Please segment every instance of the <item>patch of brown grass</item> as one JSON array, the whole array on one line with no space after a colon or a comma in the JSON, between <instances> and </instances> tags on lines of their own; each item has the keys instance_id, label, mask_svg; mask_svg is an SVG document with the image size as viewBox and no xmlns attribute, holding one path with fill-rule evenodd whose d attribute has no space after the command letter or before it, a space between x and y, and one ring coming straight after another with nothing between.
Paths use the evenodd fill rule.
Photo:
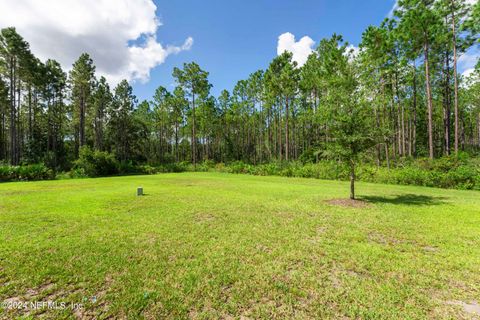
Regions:
<instances>
[{"instance_id":1,"label":"patch of brown grass","mask_svg":"<svg viewBox=\"0 0 480 320\"><path fill-rule=\"evenodd\" d=\"M340 199L334 199L326 200L325 202L331 205L354 208L367 208L372 206L368 203L362 200L343 199L339 198Z\"/></svg>"}]
</instances>

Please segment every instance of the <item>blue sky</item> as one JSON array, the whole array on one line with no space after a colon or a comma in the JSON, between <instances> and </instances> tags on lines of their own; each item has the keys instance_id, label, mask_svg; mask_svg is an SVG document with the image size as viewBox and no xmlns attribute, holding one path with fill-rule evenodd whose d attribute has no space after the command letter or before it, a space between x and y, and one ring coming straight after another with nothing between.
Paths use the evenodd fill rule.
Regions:
<instances>
[{"instance_id":1,"label":"blue sky","mask_svg":"<svg viewBox=\"0 0 480 320\"><path fill-rule=\"evenodd\" d=\"M396 0L255 0L204 0L163 1L159 0L26 0L0 1L0 12L9 12L9 15L0 15L0 28L14 26L29 44L32 52L43 61L51 58L57 60L67 72L82 53L89 53L95 63L97 76L105 76L113 88L122 79L129 79L139 100L150 100L159 84L172 91L175 83L171 75L174 67L180 67L186 62L196 61L204 69L210 73L210 80L213 85L212 93L216 96L224 89L231 90L237 81L247 78L249 74L259 69L266 69L278 51L290 50L297 63L305 60L315 43L335 33L343 35L344 39L355 46L359 44L363 31L370 25L379 25L391 12ZM471 72L480 54L478 46L459 58L459 72L466 74Z\"/></svg>"},{"instance_id":2,"label":"blue sky","mask_svg":"<svg viewBox=\"0 0 480 320\"><path fill-rule=\"evenodd\" d=\"M161 43L179 45L189 36L193 37L194 43L190 50L169 56L164 63L151 70L149 82L143 84L138 81L134 82L134 91L139 99L150 99L156 87L161 85L173 90L172 68L181 66L185 62L196 61L204 69L210 73L210 80L213 85L212 93L216 95L223 89L231 90L237 81L245 78L252 72L259 69L265 69L277 53L277 42L280 35L286 32L294 33L297 41L304 36L309 36L318 44L319 40L335 33L343 35L345 40L355 45L360 42L362 33L370 24L378 25L388 14L394 4L394 0L365 0L361 1L339 0L314 0L296 1L292 0L222 1L218 0L212 1L186 0L182 1L155 1L158 16L163 25L157 30L157 38Z\"/></svg>"}]
</instances>

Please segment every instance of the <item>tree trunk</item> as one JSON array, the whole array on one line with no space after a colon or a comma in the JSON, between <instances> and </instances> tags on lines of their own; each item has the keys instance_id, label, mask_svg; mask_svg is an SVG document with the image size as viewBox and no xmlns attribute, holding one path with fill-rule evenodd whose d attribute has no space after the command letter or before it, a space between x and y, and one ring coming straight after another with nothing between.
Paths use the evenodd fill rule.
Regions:
<instances>
[{"instance_id":1,"label":"tree trunk","mask_svg":"<svg viewBox=\"0 0 480 320\"><path fill-rule=\"evenodd\" d=\"M16 127L15 129L16 124L15 120L16 116L15 95L15 66L14 68L15 63L15 59L11 56L10 63L10 102L11 106L10 115L10 161L11 165L16 165Z\"/></svg>"},{"instance_id":2,"label":"tree trunk","mask_svg":"<svg viewBox=\"0 0 480 320\"><path fill-rule=\"evenodd\" d=\"M277 114L277 124L278 122L277 129L277 142L279 155L279 159L281 162L282 158L282 143L281 124L281 116L280 111L281 113L280 109L279 112Z\"/></svg>"},{"instance_id":3,"label":"tree trunk","mask_svg":"<svg viewBox=\"0 0 480 320\"><path fill-rule=\"evenodd\" d=\"M268 132L268 145L267 151L268 149L268 155L270 161L272 157L273 136L272 129L272 119L271 110L270 106L267 110Z\"/></svg>"},{"instance_id":4,"label":"tree trunk","mask_svg":"<svg viewBox=\"0 0 480 320\"><path fill-rule=\"evenodd\" d=\"M424 48L425 67L426 83L426 88L428 112L428 129L429 151L429 155L430 159L434 159L433 131L433 108L432 101L431 86L429 68L429 62L428 58L429 52L429 46L428 41L429 40L425 39Z\"/></svg>"},{"instance_id":5,"label":"tree trunk","mask_svg":"<svg viewBox=\"0 0 480 320\"><path fill-rule=\"evenodd\" d=\"M395 71L395 92L397 107L397 130L398 152L401 157L405 156L405 140L404 115L403 106L401 105L399 92L398 81L398 73L399 72Z\"/></svg>"},{"instance_id":6,"label":"tree trunk","mask_svg":"<svg viewBox=\"0 0 480 320\"><path fill-rule=\"evenodd\" d=\"M408 123L408 138L409 142L408 147L408 153L409 157L412 157L412 140L413 142L412 136L413 138L412 131L412 121L411 116L409 116Z\"/></svg>"},{"instance_id":7,"label":"tree trunk","mask_svg":"<svg viewBox=\"0 0 480 320\"><path fill-rule=\"evenodd\" d=\"M351 160L350 163L351 164L350 171L350 199L355 200L355 164L353 160Z\"/></svg>"},{"instance_id":8,"label":"tree trunk","mask_svg":"<svg viewBox=\"0 0 480 320\"><path fill-rule=\"evenodd\" d=\"M385 90L385 82L383 76L381 76L381 87L383 110L382 110L383 115L381 123L382 127L389 123L387 115L387 108ZM385 158L388 170L390 168L389 145L389 137L384 134L382 134L383 136L384 144Z\"/></svg>"},{"instance_id":9,"label":"tree trunk","mask_svg":"<svg viewBox=\"0 0 480 320\"><path fill-rule=\"evenodd\" d=\"M453 37L452 38L453 43L454 67L454 102L455 124L455 143L454 141L455 154L458 155L458 144L459 138L458 134L459 126L459 121L458 98L458 88L457 65L457 53L456 34L455 19L455 15L454 0L451 0L452 10L452 33Z\"/></svg>"},{"instance_id":10,"label":"tree trunk","mask_svg":"<svg viewBox=\"0 0 480 320\"><path fill-rule=\"evenodd\" d=\"M20 164L20 156L22 140L22 124L20 120L21 102L21 80L19 76L17 78L18 82L16 86L17 95L16 120L16 129L15 134L16 138L15 149L15 161L16 165Z\"/></svg>"},{"instance_id":11,"label":"tree trunk","mask_svg":"<svg viewBox=\"0 0 480 320\"><path fill-rule=\"evenodd\" d=\"M178 126L178 121L176 121L175 124L175 158L177 163L179 161L178 146L178 130L179 124Z\"/></svg>"},{"instance_id":12,"label":"tree trunk","mask_svg":"<svg viewBox=\"0 0 480 320\"><path fill-rule=\"evenodd\" d=\"M406 140L405 121L405 116L404 107L405 106L401 105L401 121L402 139L402 153L405 158L406 155Z\"/></svg>"},{"instance_id":13,"label":"tree trunk","mask_svg":"<svg viewBox=\"0 0 480 320\"><path fill-rule=\"evenodd\" d=\"M290 148L289 147L289 100L287 96L286 101L286 110L285 129L285 137L286 141L285 146L285 160L288 161L289 159Z\"/></svg>"},{"instance_id":14,"label":"tree trunk","mask_svg":"<svg viewBox=\"0 0 480 320\"><path fill-rule=\"evenodd\" d=\"M101 105L97 111L96 113L95 124L95 149L102 151L103 151L103 115L101 111L98 110L103 110L103 106Z\"/></svg>"},{"instance_id":15,"label":"tree trunk","mask_svg":"<svg viewBox=\"0 0 480 320\"><path fill-rule=\"evenodd\" d=\"M32 94L31 85L29 85L28 90L28 130L28 137L30 143L32 139Z\"/></svg>"},{"instance_id":16,"label":"tree trunk","mask_svg":"<svg viewBox=\"0 0 480 320\"><path fill-rule=\"evenodd\" d=\"M82 87L80 98L80 105L79 134L79 144L81 148L85 143L85 99L83 89Z\"/></svg>"},{"instance_id":17,"label":"tree trunk","mask_svg":"<svg viewBox=\"0 0 480 320\"><path fill-rule=\"evenodd\" d=\"M451 111L450 106L450 92L449 88L450 82L450 77L449 60L448 49L445 53L445 66L444 87L445 85L444 92L444 97L443 101L444 107L444 132L445 150L445 154L449 156L451 148L450 145L450 115Z\"/></svg>"},{"instance_id":18,"label":"tree trunk","mask_svg":"<svg viewBox=\"0 0 480 320\"><path fill-rule=\"evenodd\" d=\"M380 167L381 161L381 147L380 143L377 143L376 148L376 161L377 167ZM378 111L376 107L374 107L375 119L377 128L380 128L380 121Z\"/></svg>"},{"instance_id":19,"label":"tree trunk","mask_svg":"<svg viewBox=\"0 0 480 320\"><path fill-rule=\"evenodd\" d=\"M6 104L5 106L1 106L1 112L2 112L1 116L1 120L0 139L0 159L2 160L6 160L6 150L5 137L6 133L5 130L6 123L5 119L5 115L7 108Z\"/></svg>"},{"instance_id":20,"label":"tree trunk","mask_svg":"<svg viewBox=\"0 0 480 320\"><path fill-rule=\"evenodd\" d=\"M417 118L417 96L416 75L416 69L415 60L413 63L414 74L413 81L413 122L412 143L412 148L413 156L416 156L416 138Z\"/></svg>"},{"instance_id":21,"label":"tree trunk","mask_svg":"<svg viewBox=\"0 0 480 320\"><path fill-rule=\"evenodd\" d=\"M192 94L192 145L192 160L194 167L195 170L196 168L196 141L195 122L195 94Z\"/></svg>"},{"instance_id":22,"label":"tree trunk","mask_svg":"<svg viewBox=\"0 0 480 320\"><path fill-rule=\"evenodd\" d=\"M477 145L479 149L480 147L480 113L478 113L477 116Z\"/></svg>"},{"instance_id":23,"label":"tree trunk","mask_svg":"<svg viewBox=\"0 0 480 320\"><path fill-rule=\"evenodd\" d=\"M397 149L398 137L398 132L396 116L395 111L395 90L393 78L390 78L391 82L391 89L392 91L391 100L390 117L391 123L393 130L392 134L393 134L392 144L393 158L395 158L397 153L400 150L399 145Z\"/></svg>"},{"instance_id":24,"label":"tree trunk","mask_svg":"<svg viewBox=\"0 0 480 320\"><path fill-rule=\"evenodd\" d=\"M54 159L53 160L53 165L56 170L57 164L57 147L56 143L57 141L57 137L56 122L57 121L53 120L52 127L52 151ZM53 106L55 111L57 109L57 105L56 107L57 101L55 94L53 100ZM54 120L55 118L55 112L54 114Z\"/></svg>"}]
</instances>

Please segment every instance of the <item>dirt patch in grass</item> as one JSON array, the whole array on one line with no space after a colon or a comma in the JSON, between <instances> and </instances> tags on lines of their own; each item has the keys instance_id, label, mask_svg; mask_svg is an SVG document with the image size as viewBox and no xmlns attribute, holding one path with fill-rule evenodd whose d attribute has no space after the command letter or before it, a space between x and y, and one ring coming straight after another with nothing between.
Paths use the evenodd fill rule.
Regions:
<instances>
[{"instance_id":1,"label":"dirt patch in grass","mask_svg":"<svg viewBox=\"0 0 480 320\"><path fill-rule=\"evenodd\" d=\"M47 283L39 286L35 288L28 288L24 294L8 298L8 299L4 300L5 302L12 301L18 302L21 301L27 302L40 295L44 295L44 294L49 292L54 288L54 284L52 283Z\"/></svg>"},{"instance_id":2,"label":"dirt patch in grass","mask_svg":"<svg viewBox=\"0 0 480 320\"><path fill-rule=\"evenodd\" d=\"M104 283L103 287L92 296L88 298L88 303L86 307L77 309L73 311L73 316L77 319L97 319L99 316L108 314L108 311L110 307L110 304L106 297L108 290L112 285L114 280L110 274L107 274Z\"/></svg>"},{"instance_id":3,"label":"dirt patch in grass","mask_svg":"<svg viewBox=\"0 0 480 320\"><path fill-rule=\"evenodd\" d=\"M197 213L195 216L195 221L198 223L211 223L218 219L217 218L215 215L209 213Z\"/></svg>"},{"instance_id":4,"label":"dirt patch in grass","mask_svg":"<svg viewBox=\"0 0 480 320\"><path fill-rule=\"evenodd\" d=\"M326 200L325 202L331 205L354 208L367 208L372 206L368 203L362 200L343 199L339 198L341 199L334 199Z\"/></svg>"},{"instance_id":5,"label":"dirt patch in grass","mask_svg":"<svg viewBox=\"0 0 480 320\"><path fill-rule=\"evenodd\" d=\"M281 218L284 222L291 222L298 214L293 212L283 211L279 212L276 212L276 215Z\"/></svg>"},{"instance_id":6,"label":"dirt patch in grass","mask_svg":"<svg viewBox=\"0 0 480 320\"><path fill-rule=\"evenodd\" d=\"M261 252L269 254L272 253L272 249L269 247L262 244L257 244L255 247L257 252Z\"/></svg>"},{"instance_id":7,"label":"dirt patch in grass","mask_svg":"<svg viewBox=\"0 0 480 320\"><path fill-rule=\"evenodd\" d=\"M403 243L405 243L405 241L389 236L385 235L381 233L374 232L370 232L368 235L368 239L370 242L374 242L383 245L389 245L394 246L399 245Z\"/></svg>"},{"instance_id":8,"label":"dirt patch in grass","mask_svg":"<svg viewBox=\"0 0 480 320\"><path fill-rule=\"evenodd\" d=\"M104 298L106 291L103 290L98 292L95 296L90 297L88 302L93 306L88 308L84 308L84 307L73 310L73 316L78 319L96 319L100 315L104 315L108 313L109 305Z\"/></svg>"},{"instance_id":9,"label":"dirt patch in grass","mask_svg":"<svg viewBox=\"0 0 480 320\"><path fill-rule=\"evenodd\" d=\"M74 296L83 297L82 304L86 304L84 307L72 310L72 317L79 319L96 319L98 315L108 314L109 304L105 298L108 288L113 280L108 275L105 280L105 285L92 296L87 296L80 287L67 286L65 289L59 288L53 283L46 283L34 288L29 288L22 294L8 298L2 301L7 305L16 303L43 302L67 302ZM37 310L29 308L24 308L18 309L7 310L9 316L39 316L49 312L48 308L44 308Z\"/></svg>"},{"instance_id":10,"label":"dirt patch in grass","mask_svg":"<svg viewBox=\"0 0 480 320\"><path fill-rule=\"evenodd\" d=\"M343 288L343 284L341 280L337 275L333 274L332 274L329 279L331 283L331 286L336 289L341 289Z\"/></svg>"},{"instance_id":11,"label":"dirt patch in grass","mask_svg":"<svg viewBox=\"0 0 480 320\"><path fill-rule=\"evenodd\" d=\"M322 226L317 228L316 227L315 233L307 239L310 243L315 244L316 244L324 240L325 238L325 233L327 232L327 228Z\"/></svg>"},{"instance_id":12,"label":"dirt patch in grass","mask_svg":"<svg viewBox=\"0 0 480 320\"><path fill-rule=\"evenodd\" d=\"M470 302L472 303L467 303L463 301L453 300L451 300L446 302L447 304L452 305L460 306L462 307L464 312L471 315L480 316L480 304L475 301Z\"/></svg>"},{"instance_id":13,"label":"dirt patch in grass","mask_svg":"<svg viewBox=\"0 0 480 320\"><path fill-rule=\"evenodd\" d=\"M24 294L19 295L8 298L2 301L6 306L13 305L19 305L23 303L34 302L35 300L48 301L53 301L51 291L56 286L52 283L46 283L36 287L27 289ZM28 308L13 308L11 309L7 309L7 313L13 316L13 314L27 316L31 315L35 310ZM45 299L39 299L40 296L45 296ZM41 309L40 312L44 312Z\"/></svg>"},{"instance_id":14,"label":"dirt patch in grass","mask_svg":"<svg viewBox=\"0 0 480 320\"><path fill-rule=\"evenodd\" d=\"M431 246L424 246L422 249L427 252L437 252L438 250L438 248Z\"/></svg>"}]
</instances>

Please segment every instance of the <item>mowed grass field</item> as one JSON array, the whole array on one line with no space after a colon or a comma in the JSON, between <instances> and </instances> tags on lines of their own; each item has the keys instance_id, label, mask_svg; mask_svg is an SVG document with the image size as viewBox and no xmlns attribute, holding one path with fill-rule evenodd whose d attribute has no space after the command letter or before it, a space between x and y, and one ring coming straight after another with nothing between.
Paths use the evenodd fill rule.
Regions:
<instances>
[{"instance_id":1,"label":"mowed grass field","mask_svg":"<svg viewBox=\"0 0 480 320\"><path fill-rule=\"evenodd\" d=\"M342 182L210 173L181 173L156 175L0 184L0 304L0 319L26 317L103 319L108 318L149 319L286 318L439 319L476 318L480 301L480 192L358 183L358 195L368 203L358 207L346 207L328 200L348 197L348 184ZM66 307L11 310L13 302L52 301L67 303ZM146 196L136 197L136 186L143 186ZM82 304L83 308L71 309L70 303Z\"/></svg>"}]
</instances>

